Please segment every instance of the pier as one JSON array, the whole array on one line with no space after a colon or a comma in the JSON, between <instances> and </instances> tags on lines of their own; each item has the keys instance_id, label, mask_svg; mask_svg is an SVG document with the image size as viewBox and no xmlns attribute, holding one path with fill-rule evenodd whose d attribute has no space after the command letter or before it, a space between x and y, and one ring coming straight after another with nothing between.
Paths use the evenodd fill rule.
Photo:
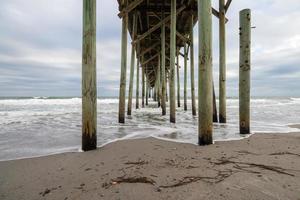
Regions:
<instances>
[{"instance_id":1,"label":"pier","mask_svg":"<svg viewBox=\"0 0 300 200\"><path fill-rule=\"evenodd\" d=\"M211 0L118 0L119 8L118 17L122 20L120 78L119 101L119 114L118 119L119 123L126 123L126 109L129 116L134 112L132 108L134 81L135 76L136 97L135 95L136 109L141 109L148 105L148 100L151 94L164 115L169 114L169 123L176 123L176 107L181 107L180 86L180 77L183 71L184 86L183 84L184 98L183 106L185 111L190 112L194 116L198 115L198 145L208 145L213 143L213 123L226 123L226 24L229 20L226 15L233 0L219 0L219 10L212 7ZM96 140L96 120L94 115L96 107L95 101L96 89L94 80L95 68L94 64L96 35L94 34L95 28L96 0L84 0L84 22L83 45L88 47L83 49L83 104L83 150L95 149ZM240 46L240 125L242 134L250 134L250 35L251 27L249 10L241 11ZM219 115L218 112L213 77L212 54L212 16L219 19ZM199 52L197 56L198 60L198 86L195 85L194 27L198 22L198 40ZM127 52L128 32L130 36L131 52L130 62L127 61ZM187 91L187 74L188 66L190 73L190 91ZM188 109L187 100L188 93L190 94L192 105ZM197 104L195 91L198 87L198 106ZM128 87L128 103L126 107L126 99L127 85ZM180 59L184 59L184 66L180 66ZM128 69L131 77L126 77ZM142 92L140 106L140 87ZM169 113L167 113L167 104L169 104Z\"/></svg>"}]
</instances>

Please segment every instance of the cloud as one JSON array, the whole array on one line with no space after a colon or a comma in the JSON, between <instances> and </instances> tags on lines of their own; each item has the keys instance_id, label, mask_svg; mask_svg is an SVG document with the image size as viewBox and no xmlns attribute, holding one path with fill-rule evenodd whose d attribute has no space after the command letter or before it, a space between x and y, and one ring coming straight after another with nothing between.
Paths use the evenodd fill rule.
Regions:
<instances>
[{"instance_id":1,"label":"cloud","mask_svg":"<svg viewBox=\"0 0 300 200\"><path fill-rule=\"evenodd\" d=\"M82 5L82 1L72 0L25 0L0 1L0 96L79 96L81 91ZM239 10L246 8L252 8L252 24L257 28L252 30L252 95L257 96L271 95L276 96L300 96L300 72L300 35L298 25L300 21L300 4L293 0L280 1L276 0L267 0L255 1L242 0L233 2L228 12L227 35L227 85L228 95L233 96L238 95L239 37L238 33L239 23ZM97 1L97 66L98 94L102 96L117 96L119 88L121 44L120 40L121 34L121 21L118 17L118 1L106 0ZM218 64L219 60L218 39L218 20L213 18L213 48L214 80L217 94L218 92ZM197 81L198 51L198 28L196 25L194 30L195 52L195 70ZM128 37L127 70L127 80L129 79L130 51L130 37ZM181 88L183 91L183 68L181 68ZM218 10L218 1L213 0L213 6ZM179 65L184 66L182 57Z\"/></svg>"}]
</instances>

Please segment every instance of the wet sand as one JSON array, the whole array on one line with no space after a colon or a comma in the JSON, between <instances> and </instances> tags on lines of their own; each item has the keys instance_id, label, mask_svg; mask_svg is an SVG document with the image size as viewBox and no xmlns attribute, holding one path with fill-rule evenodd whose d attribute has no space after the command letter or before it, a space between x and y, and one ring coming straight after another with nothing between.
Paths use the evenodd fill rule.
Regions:
<instances>
[{"instance_id":1,"label":"wet sand","mask_svg":"<svg viewBox=\"0 0 300 200\"><path fill-rule=\"evenodd\" d=\"M13 200L58 199L67 200L86 199L129 200L168 199L173 200L228 199L232 200L253 199L283 199L300 200L300 133L289 133L287 134L256 134L246 139L237 141L217 142L213 145L201 147L195 145L170 142L151 138L119 141L107 145L97 150L83 153L67 153L37 158L0 162L0 200Z\"/></svg>"}]
</instances>

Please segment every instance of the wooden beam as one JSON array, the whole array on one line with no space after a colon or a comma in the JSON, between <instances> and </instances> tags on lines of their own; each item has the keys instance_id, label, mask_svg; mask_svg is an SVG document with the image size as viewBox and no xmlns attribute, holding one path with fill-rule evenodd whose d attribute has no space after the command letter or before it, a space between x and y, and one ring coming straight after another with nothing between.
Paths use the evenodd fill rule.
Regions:
<instances>
[{"instance_id":1,"label":"wooden beam","mask_svg":"<svg viewBox=\"0 0 300 200\"><path fill-rule=\"evenodd\" d=\"M219 0L219 11L220 15L219 22L219 122L222 123L226 123L226 36L225 15L225 0Z\"/></svg>"},{"instance_id":2,"label":"wooden beam","mask_svg":"<svg viewBox=\"0 0 300 200\"><path fill-rule=\"evenodd\" d=\"M136 46L132 45L131 50L131 56L130 73L129 89L128 96L128 100L127 115L131 115L132 111L132 105L133 87L134 70L135 64L135 47ZM132 34L132 38L134 39L136 34L137 24L137 16L136 11L133 16Z\"/></svg>"},{"instance_id":3,"label":"wooden beam","mask_svg":"<svg viewBox=\"0 0 300 200\"><path fill-rule=\"evenodd\" d=\"M151 61L158 56L159 56L159 52L157 53L153 56L147 60L142 63L142 65L145 65Z\"/></svg>"},{"instance_id":4,"label":"wooden beam","mask_svg":"<svg viewBox=\"0 0 300 200\"><path fill-rule=\"evenodd\" d=\"M139 90L140 80L139 82L140 73L139 69L140 63L139 64L140 60L141 59L137 58L137 67L136 65L137 69L136 84L136 109L139 109ZM135 52L139 52L140 46L139 42L137 45L137 51Z\"/></svg>"},{"instance_id":5,"label":"wooden beam","mask_svg":"<svg viewBox=\"0 0 300 200\"><path fill-rule=\"evenodd\" d=\"M246 9L241 11L240 12L240 47L239 70L239 120L240 134L250 134L250 86L251 78L250 80L251 60L251 9Z\"/></svg>"},{"instance_id":6,"label":"wooden beam","mask_svg":"<svg viewBox=\"0 0 300 200\"><path fill-rule=\"evenodd\" d=\"M157 81L156 82L157 95L158 99L157 97L158 107L162 106L161 105L161 101L160 103L161 97L161 85L160 87L161 81L161 75L160 77L161 73L160 60L160 56L159 56L158 56L157 71L156 77ZM158 54L160 55L160 53Z\"/></svg>"},{"instance_id":7,"label":"wooden beam","mask_svg":"<svg viewBox=\"0 0 300 200\"><path fill-rule=\"evenodd\" d=\"M220 18L220 14L219 13L216 9L212 8L212 14L218 18ZM228 21L228 20L226 17L225 20L226 24Z\"/></svg>"},{"instance_id":8,"label":"wooden beam","mask_svg":"<svg viewBox=\"0 0 300 200\"><path fill-rule=\"evenodd\" d=\"M181 101L180 94L180 78L179 67L180 69L179 62L179 56L178 54L176 58L177 60L177 66L176 70L177 74L177 106L180 107L181 107L181 103L180 99Z\"/></svg>"},{"instance_id":9,"label":"wooden beam","mask_svg":"<svg viewBox=\"0 0 300 200\"><path fill-rule=\"evenodd\" d=\"M189 43L190 41L191 40L180 33L180 32L176 30L176 35L182 40L186 43ZM166 26L170 28L170 24L169 24Z\"/></svg>"},{"instance_id":10,"label":"wooden beam","mask_svg":"<svg viewBox=\"0 0 300 200\"><path fill-rule=\"evenodd\" d=\"M128 15L127 15L122 18L122 28L121 51L121 66L120 81L119 100L119 123L125 123L125 108L126 88L126 74L127 68L127 40L128 20Z\"/></svg>"},{"instance_id":11,"label":"wooden beam","mask_svg":"<svg viewBox=\"0 0 300 200\"><path fill-rule=\"evenodd\" d=\"M145 106L145 67L147 66L143 65L142 66L142 108L146 107Z\"/></svg>"},{"instance_id":12,"label":"wooden beam","mask_svg":"<svg viewBox=\"0 0 300 200\"><path fill-rule=\"evenodd\" d=\"M176 17L177 13L176 6L176 0L171 0L171 14L169 17L169 21L171 18L170 35L170 69L169 80L169 84L170 90L169 88L170 94L169 93L170 99L170 121L171 123L175 123L176 121L176 107L175 102L176 104L175 97L175 66L176 46Z\"/></svg>"},{"instance_id":13,"label":"wooden beam","mask_svg":"<svg viewBox=\"0 0 300 200\"><path fill-rule=\"evenodd\" d=\"M97 91L96 68L96 0L83 0L83 37L82 60L82 150L85 151L92 150L97 148Z\"/></svg>"},{"instance_id":14,"label":"wooden beam","mask_svg":"<svg viewBox=\"0 0 300 200\"><path fill-rule=\"evenodd\" d=\"M190 72L191 88L191 92L192 110L192 115L195 116L196 116L196 108L195 91L194 68L194 36L193 31L194 21L193 16L192 14L190 21L190 37L191 41L190 46Z\"/></svg>"},{"instance_id":15,"label":"wooden beam","mask_svg":"<svg viewBox=\"0 0 300 200\"><path fill-rule=\"evenodd\" d=\"M161 21L151 28L146 32L141 35L138 36L137 39L136 39L132 42L135 43L139 41L140 41L145 38L153 32L160 28L163 23L166 23L170 21L171 17L170 15L168 16ZM176 14L177 15L183 11L186 7L185 5L181 7L182 8L177 9Z\"/></svg>"},{"instance_id":16,"label":"wooden beam","mask_svg":"<svg viewBox=\"0 0 300 200\"><path fill-rule=\"evenodd\" d=\"M161 102L162 114L163 116L166 115L166 72L166 67L165 62L166 58L166 54L165 43L166 45L165 38L165 24L163 24L161 28L161 60L162 78L162 89ZM164 17L164 12L163 15Z\"/></svg>"},{"instance_id":17,"label":"wooden beam","mask_svg":"<svg viewBox=\"0 0 300 200\"><path fill-rule=\"evenodd\" d=\"M199 145L208 145L213 143L213 106L213 88L212 58L212 16L209 10L211 7L211 0L198 0L198 30L199 46L198 57L200 62L198 62L198 110L198 129L199 139L198 141Z\"/></svg>"},{"instance_id":18,"label":"wooden beam","mask_svg":"<svg viewBox=\"0 0 300 200\"><path fill-rule=\"evenodd\" d=\"M190 42L189 38L186 37L181 34L180 32L176 31L176 35L182 40L186 43L189 43Z\"/></svg>"},{"instance_id":19,"label":"wooden beam","mask_svg":"<svg viewBox=\"0 0 300 200\"><path fill-rule=\"evenodd\" d=\"M160 41L159 41L155 43L146 49L141 52L139 56L140 56L140 57L154 49L156 47L160 44Z\"/></svg>"},{"instance_id":20,"label":"wooden beam","mask_svg":"<svg viewBox=\"0 0 300 200\"><path fill-rule=\"evenodd\" d=\"M225 14L227 12L229 8L232 1L233 0L227 0L225 7Z\"/></svg>"},{"instance_id":21,"label":"wooden beam","mask_svg":"<svg viewBox=\"0 0 300 200\"><path fill-rule=\"evenodd\" d=\"M131 11L143 2L145 0L136 0L131 3L118 14L119 17L122 18Z\"/></svg>"},{"instance_id":22,"label":"wooden beam","mask_svg":"<svg viewBox=\"0 0 300 200\"><path fill-rule=\"evenodd\" d=\"M184 56L185 54L184 59L184 110L187 111L187 44L184 44Z\"/></svg>"},{"instance_id":23,"label":"wooden beam","mask_svg":"<svg viewBox=\"0 0 300 200\"><path fill-rule=\"evenodd\" d=\"M185 58L185 56L187 60L189 60L185 55L184 53L179 52L179 55ZM188 48L187 51L188 52ZM188 55L188 53L186 54Z\"/></svg>"}]
</instances>

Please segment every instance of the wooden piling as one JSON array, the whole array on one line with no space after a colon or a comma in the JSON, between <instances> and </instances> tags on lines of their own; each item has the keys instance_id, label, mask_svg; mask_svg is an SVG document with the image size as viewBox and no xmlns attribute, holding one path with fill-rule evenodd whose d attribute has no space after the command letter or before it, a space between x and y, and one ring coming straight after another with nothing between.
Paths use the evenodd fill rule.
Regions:
<instances>
[{"instance_id":1,"label":"wooden piling","mask_svg":"<svg viewBox=\"0 0 300 200\"><path fill-rule=\"evenodd\" d=\"M160 57L159 55L158 59L157 74L157 93L158 99L157 97L158 103L158 107L162 106L161 105L161 84L160 86L161 78L161 71L160 64L161 66Z\"/></svg>"},{"instance_id":2,"label":"wooden piling","mask_svg":"<svg viewBox=\"0 0 300 200\"><path fill-rule=\"evenodd\" d=\"M240 131L241 134L250 134L250 80L251 58L251 9L245 9L240 12L240 43L239 74L239 109Z\"/></svg>"},{"instance_id":3,"label":"wooden piling","mask_svg":"<svg viewBox=\"0 0 300 200\"><path fill-rule=\"evenodd\" d=\"M85 151L92 150L97 148L97 100L96 61L96 0L83 0L83 34L82 57L82 150Z\"/></svg>"},{"instance_id":4,"label":"wooden piling","mask_svg":"<svg viewBox=\"0 0 300 200\"><path fill-rule=\"evenodd\" d=\"M222 123L226 123L226 30L225 25L226 21L225 16L226 11L225 8L225 0L219 0L219 66L219 116L219 122Z\"/></svg>"},{"instance_id":5,"label":"wooden piling","mask_svg":"<svg viewBox=\"0 0 300 200\"><path fill-rule=\"evenodd\" d=\"M162 78L162 87L161 102L162 114L163 116L166 115L166 70L165 61L166 57L165 54L165 23L163 23L161 29L161 68L162 74L161 72ZM164 12L162 12L162 18L164 18Z\"/></svg>"},{"instance_id":6,"label":"wooden piling","mask_svg":"<svg viewBox=\"0 0 300 200\"><path fill-rule=\"evenodd\" d=\"M128 20L128 16L129 15L125 14L122 19L122 30L121 49L121 65L120 82L119 101L119 123L125 123L125 103L126 89L126 85L127 57L127 38Z\"/></svg>"},{"instance_id":7,"label":"wooden piling","mask_svg":"<svg viewBox=\"0 0 300 200\"><path fill-rule=\"evenodd\" d=\"M146 82L146 106L148 106L149 90L149 84L147 80Z\"/></svg>"},{"instance_id":8,"label":"wooden piling","mask_svg":"<svg viewBox=\"0 0 300 200\"><path fill-rule=\"evenodd\" d=\"M135 46L136 45L132 44L131 55L131 59L130 76L129 90L128 95L128 100L127 115L131 115L132 111L132 105L133 87L134 70L135 64ZM136 14L134 14L133 17L132 34L132 40L134 41L135 36L136 32L137 24Z\"/></svg>"},{"instance_id":9,"label":"wooden piling","mask_svg":"<svg viewBox=\"0 0 300 200\"><path fill-rule=\"evenodd\" d=\"M199 104L198 109L198 120L199 145L205 145L212 144L213 142L212 134L213 130L213 121L212 117L213 113L213 98L212 75L212 17L211 0L198 0L198 12L199 26L198 24L199 32L199 64L198 71L199 76L198 87L198 100Z\"/></svg>"},{"instance_id":10,"label":"wooden piling","mask_svg":"<svg viewBox=\"0 0 300 200\"><path fill-rule=\"evenodd\" d=\"M175 68L176 40L176 0L171 0L171 16L170 35L170 72L169 76L170 94L170 121L171 123L175 123L176 122L176 118L175 95Z\"/></svg>"},{"instance_id":11,"label":"wooden piling","mask_svg":"<svg viewBox=\"0 0 300 200\"><path fill-rule=\"evenodd\" d=\"M143 64L142 69L142 108L146 107L145 106L145 67Z\"/></svg>"},{"instance_id":12,"label":"wooden piling","mask_svg":"<svg viewBox=\"0 0 300 200\"><path fill-rule=\"evenodd\" d=\"M177 69L176 67L177 71L177 106L180 107L181 107L180 96L180 78L179 67L180 69L179 62L179 53L177 56Z\"/></svg>"},{"instance_id":13,"label":"wooden piling","mask_svg":"<svg viewBox=\"0 0 300 200\"><path fill-rule=\"evenodd\" d=\"M140 81L139 83L140 72L139 67L140 69L139 64L139 60L137 57L137 67L136 65L137 69L136 82L136 109L139 109L139 89ZM137 45L137 54L139 51L139 42Z\"/></svg>"},{"instance_id":14,"label":"wooden piling","mask_svg":"<svg viewBox=\"0 0 300 200\"><path fill-rule=\"evenodd\" d=\"M168 96L168 91L167 88L170 88L170 87L168 87L168 83L170 83L168 82L168 78L166 78L165 84L166 84L166 102L169 102L169 96ZM167 76L166 76L167 77Z\"/></svg>"},{"instance_id":15,"label":"wooden piling","mask_svg":"<svg viewBox=\"0 0 300 200\"><path fill-rule=\"evenodd\" d=\"M187 53L188 55L187 48L187 44L185 44L184 47L184 110L187 111Z\"/></svg>"},{"instance_id":16,"label":"wooden piling","mask_svg":"<svg viewBox=\"0 0 300 200\"><path fill-rule=\"evenodd\" d=\"M193 14L191 14L190 29L190 71L191 89L191 93L192 111L192 115L195 116L196 116L196 109L195 92L194 74L194 47L193 28L194 24L193 19Z\"/></svg>"},{"instance_id":17,"label":"wooden piling","mask_svg":"<svg viewBox=\"0 0 300 200\"><path fill-rule=\"evenodd\" d=\"M218 114L217 109L216 98L214 84L213 85L213 122L217 123L218 121Z\"/></svg>"}]
</instances>

